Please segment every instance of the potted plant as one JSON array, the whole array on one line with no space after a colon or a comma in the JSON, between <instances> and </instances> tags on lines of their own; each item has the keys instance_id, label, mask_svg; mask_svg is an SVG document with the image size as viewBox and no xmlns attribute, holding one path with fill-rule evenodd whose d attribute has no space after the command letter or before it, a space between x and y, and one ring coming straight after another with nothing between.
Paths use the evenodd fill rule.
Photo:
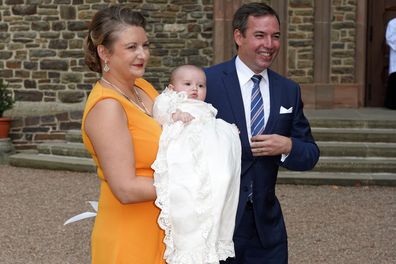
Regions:
<instances>
[{"instance_id":1,"label":"potted plant","mask_svg":"<svg viewBox=\"0 0 396 264\"><path fill-rule=\"evenodd\" d=\"M0 79L0 138L7 138L9 129L10 128L11 118L7 118L3 117L3 113L7 110L12 108L15 101L14 100L11 93L7 88L7 85L2 81L4 80Z\"/></svg>"}]
</instances>

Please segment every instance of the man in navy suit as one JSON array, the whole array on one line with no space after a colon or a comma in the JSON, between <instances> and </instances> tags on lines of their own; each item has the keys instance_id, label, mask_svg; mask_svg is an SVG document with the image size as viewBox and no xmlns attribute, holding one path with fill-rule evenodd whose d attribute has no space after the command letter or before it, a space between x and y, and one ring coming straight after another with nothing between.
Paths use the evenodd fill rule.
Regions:
<instances>
[{"instance_id":1,"label":"man in navy suit","mask_svg":"<svg viewBox=\"0 0 396 264\"><path fill-rule=\"evenodd\" d=\"M233 21L234 40L237 46L237 56L231 60L205 69L207 80L207 94L206 101L218 109L218 117L230 123L236 124L240 131L240 137L242 144L242 162L240 195L234 235L236 258L229 259L224 263L241 264L265 264L269 263L280 264L288 263L287 235L283 217L279 202L275 194L275 187L279 166L292 170L301 171L313 169L319 158L319 150L312 136L309 124L303 113L303 107L300 88L296 83L268 69L277 56L280 46L280 24L278 15L271 7L263 3L250 3L242 6L236 11Z\"/></svg>"}]
</instances>

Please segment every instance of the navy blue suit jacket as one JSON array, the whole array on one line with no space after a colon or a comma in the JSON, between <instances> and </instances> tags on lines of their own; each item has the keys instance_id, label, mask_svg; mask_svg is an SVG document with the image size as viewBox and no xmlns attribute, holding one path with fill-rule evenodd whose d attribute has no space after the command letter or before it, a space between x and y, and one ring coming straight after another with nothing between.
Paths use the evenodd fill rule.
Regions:
<instances>
[{"instance_id":1,"label":"navy blue suit jacket","mask_svg":"<svg viewBox=\"0 0 396 264\"><path fill-rule=\"evenodd\" d=\"M277 134L292 138L292 149L286 160L282 164L280 156L253 157L248 137L243 102L239 82L237 75L234 59L205 69L207 80L207 92L206 101L214 106L218 111L217 117L234 124L239 128L242 148L241 187L236 222L236 229L239 224L245 208L250 184L253 180L253 201L257 230L263 247L270 247L287 240L286 230L279 202L275 195L275 187L279 166L298 171L311 170L319 159L319 150L312 136L309 124L303 113L303 106L300 88L296 83L268 69L270 97L270 113L264 134ZM280 114L281 105L287 109L293 106L293 112L288 114Z\"/></svg>"}]
</instances>

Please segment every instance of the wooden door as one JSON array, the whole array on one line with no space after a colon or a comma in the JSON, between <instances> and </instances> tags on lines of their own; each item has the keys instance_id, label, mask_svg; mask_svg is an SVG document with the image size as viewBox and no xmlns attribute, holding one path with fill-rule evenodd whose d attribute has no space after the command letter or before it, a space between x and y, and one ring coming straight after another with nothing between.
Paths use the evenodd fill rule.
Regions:
<instances>
[{"instance_id":1,"label":"wooden door","mask_svg":"<svg viewBox=\"0 0 396 264\"><path fill-rule=\"evenodd\" d=\"M386 27L389 20L396 17L396 0L369 0L368 3L367 52L367 64L366 85L365 102L366 106L376 107L380 107L384 106L384 102L386 90L386 84L388 75L389 53L389 48L386 44L385 37Z\"/></svg>"}]
</instances>

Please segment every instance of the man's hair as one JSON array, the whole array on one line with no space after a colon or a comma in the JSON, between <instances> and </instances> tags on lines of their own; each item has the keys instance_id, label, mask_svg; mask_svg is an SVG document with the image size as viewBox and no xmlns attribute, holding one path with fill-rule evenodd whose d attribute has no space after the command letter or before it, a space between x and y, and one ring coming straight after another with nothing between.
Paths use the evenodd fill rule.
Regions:
<instances>
[{"instance_id":1,"label":"man's hair","mask_svg":"<svg viewBox=\"0 0 396 264\"><path fill-rule=\"evenodd\" d=\"M247 25L248 17L251 16L257 17L266 16L272 16L276 17L279 24L280 26L280 20L278 15L274 9L273 9L268 5L264 3L260 3L254 2L256 3L250 3L242 5L235 13L233 19L232 24L233 30L234 32L237 28L241 33L243 37L244 36L247 29Z\"/></svg>"}]
</instances>

